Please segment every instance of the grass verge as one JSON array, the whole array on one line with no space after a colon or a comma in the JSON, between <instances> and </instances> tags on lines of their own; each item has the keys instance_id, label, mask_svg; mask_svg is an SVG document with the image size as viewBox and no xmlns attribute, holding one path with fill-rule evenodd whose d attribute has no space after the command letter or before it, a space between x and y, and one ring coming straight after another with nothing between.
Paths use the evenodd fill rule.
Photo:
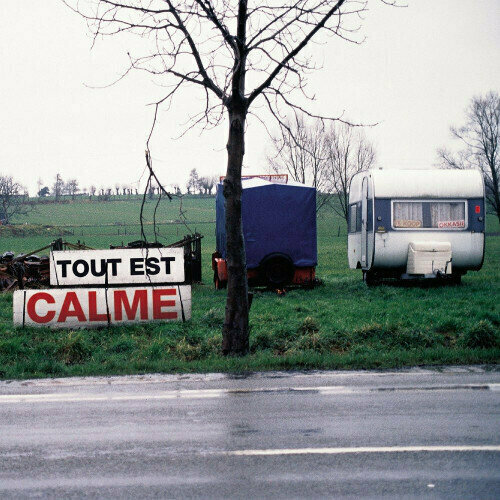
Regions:
<instances>
[{"instance_id":1,"label":"grass verge","mask_svg":"<svg viewBox=\"0 0 500 500\"><path fill-rule=\"evenodd\" d=\"M220 353L225 291L214 291L211 282L210 255L215 247L214 226L207 227L203 241L203 273L206 284L193 286L192 320L184 324L174 323L139 324L95 330L58 330L12 327L12 294L0 294L0 379L42 377L147 373L156 372L189 372L315 369L347 369L394 368L419 365L464 364L498 364L500 356L500 236L487 238L485 262L481 271L466 274L462 286L418 287L381 286L368 289L361 279L361 272L348 270L345 237L338 237L338 227L345 231L345 223L325 212L318 219L318 275L325 284L312 290L293 290L282 296L263 290L255 291L251 314L250 355L240 358L225 358ZM137 214L137 203L125 203L116 205L70 204L63 206L52 218L54 223L76 223L85 215L85 221L98 224L102 217L108 217L102 222L130 222ZM49 244L50 239L36 235L27 238L0 237L0 250L26 251ZM213 200L187 199L186 206L193 219L210 221L214 218ZM119 243L115 237L94 235L86 243L103 249L111 243ZM41 225L51 217L45 206L31 216ZM498 222L490 218L489 231L499 231ZM179 236L172 230L167 241L175 241ZM164 213L165 218L173 217L173 213Z\"/></svg>"},{"instance_id":2,"label":"grass verge","mask_svg":"<svg viewBox=\"0 0 500 500\"><path fill-rule=\"evenodd\" d=\"M281 299L268 292L262 293L255 300L251 337L251 354L240 358L228 358L220 355L222 310L213 308L195 315L190 322L164 325L148 324L92 330L58 330L31 328L4 328L0 341L0 379L95 375L186 372L322 369L377 369L424 365L457 364L495 364L500 358L500 315L486 314L487 319L473 318L462 323L448 318L416 328L411 321L383 322L372 321L353 328L349 324L348 317L344 321L320 322L321 314L314 315L293 304L303 292L297 291L290 298L291 307L280 308L281 314L289 316L286 322L277 316L275 301ZM7 295L0 298L5 305Z\"/></svg>"}]
</instances>

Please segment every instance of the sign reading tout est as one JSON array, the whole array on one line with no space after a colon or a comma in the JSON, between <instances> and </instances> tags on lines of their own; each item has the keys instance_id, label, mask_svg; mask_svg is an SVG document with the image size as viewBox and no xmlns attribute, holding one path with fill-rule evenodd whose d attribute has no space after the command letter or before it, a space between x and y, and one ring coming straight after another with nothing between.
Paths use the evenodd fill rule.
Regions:
<instances>
[{"instance_id":1,"label":"sign reading tout est","mask_svg":"<svg viewBox=\"0 0 500 500\"><path fill-rule=\"evenodd\" d=\"M149 249L91 250L57 251L51 253L50 284L54 286L79 285L151 284L162 283L181 283L185 281L184 270L184 248L151 248Z\"/></svg>"},{"instance_id":2,"label":"sign reading tout est","mask_svg":"<svg viewBox=\"0 0 500 500\"><path fill-rule=\"evenodd\" d=\"M14 325L44 326L67 328L100 326L132 322L165 321L184 321L191 318L191 285L184 285L184 253L182 248L158 248L152 249L92 250L58 251L51 253L50 284L59 288L43 290L19 290L14 293L13 309Z\"/></svg>"}]
</instances>

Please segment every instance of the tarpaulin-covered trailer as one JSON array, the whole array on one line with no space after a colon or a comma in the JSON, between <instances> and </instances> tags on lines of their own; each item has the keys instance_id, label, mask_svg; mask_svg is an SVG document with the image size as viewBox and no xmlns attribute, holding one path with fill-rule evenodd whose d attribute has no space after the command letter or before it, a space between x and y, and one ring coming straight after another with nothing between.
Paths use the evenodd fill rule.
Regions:
<instances>
[{"instance_id":1,"label":"tarpaulin-covered trailer","mask_svg":"<svg viewBox=\"0 0 500 500\"><path fill-rule=\"evenodd\" d=\"M349 267L353 269L362 269L366 284L375 284L379 279L389 277L406 279L419 278L441 278L457 283L468 270L479 270L483 264L485 235L485 191L481 172L474 170L448 170L438 169L416 170L394 169L377 169L358 173L352 178L349 199L348 248Z\"/></svg>"},{"instance_id":2,"label":"tarpaulin-covered trailer","mask_svg":"<svg viewBox=\"0 0 500 500\"><path fill-rule=\"evenodd\" d=\"M249 282L254 285L265 284L277 287L292 283L297 284L310 284L314 282L317 259L316 222L316 189L296 182L278 183L258 178L242 179L242 222L246 253L246 259ZM213 256L214 279L216 288L225 287L227 279L226 248L225 210L222 182L217 186L216 205L216 252Z\"/></svg>"}]
</instances>

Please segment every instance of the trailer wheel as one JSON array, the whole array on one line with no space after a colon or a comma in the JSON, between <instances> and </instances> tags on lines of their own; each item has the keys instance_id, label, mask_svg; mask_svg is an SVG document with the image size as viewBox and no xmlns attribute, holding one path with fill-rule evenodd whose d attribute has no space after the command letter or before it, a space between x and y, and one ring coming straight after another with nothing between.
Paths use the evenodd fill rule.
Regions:
<instances>
[{"instance_id":1,"label":"trailer wheel","mask_svg":"<svg viewBox=\"0 0 500 500\"><path fill-rule=\"evenodd\" d=\"M458 273L452 273L450 280L450 284L456 286L461 285L462 279L462 274Z\"/></svg>"},{"instance_id":2,"label":"trailer wheel","mask_svg":"<svg viewBox=\"0 0 500 500\"><path fill-rule=\"evenodd\" d=\"M292 282L294 274L294 267L290 258L284 255L274 255L265 260L262 265L264 278L268 285L277 287L286 285Z\"/></svg>"}]
</instances>

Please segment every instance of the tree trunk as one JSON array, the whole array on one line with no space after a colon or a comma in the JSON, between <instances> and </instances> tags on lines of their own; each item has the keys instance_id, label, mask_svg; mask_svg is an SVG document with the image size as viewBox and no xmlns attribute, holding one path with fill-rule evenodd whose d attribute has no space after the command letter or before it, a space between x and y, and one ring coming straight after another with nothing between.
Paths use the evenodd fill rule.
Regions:
<instances>
[{"instance_id":1,"label":"tree trunk","mask_svg":"<svg viewBox=\"0 0 500 500\"><path fill-rule=\"evenodd\" d=\"M227 298L223 331L223 342L222 346L224 354L245 355L249 349L249 319L248 290L245 248L242 227L241 211L242 191L241 175L244 152L244 131L246 112L243 105L229 111L229 136L227 145L228 157L227 172L223 185L223 192L225 199L226 252L228 273Z\"/></svg>"}]
</instances>

